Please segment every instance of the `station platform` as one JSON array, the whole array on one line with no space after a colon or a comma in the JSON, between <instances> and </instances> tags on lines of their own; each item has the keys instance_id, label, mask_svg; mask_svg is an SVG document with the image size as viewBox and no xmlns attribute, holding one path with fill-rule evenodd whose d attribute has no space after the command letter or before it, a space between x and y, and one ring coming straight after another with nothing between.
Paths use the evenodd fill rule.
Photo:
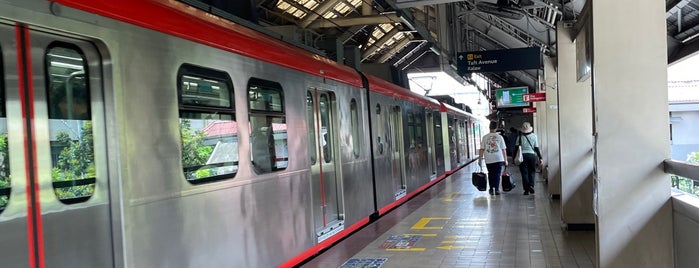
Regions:
<instances>
[{"instance_id":1,"label":"station platform","mask_svg":"<svg viewBox=\"0 0 699 268\"><path fill-rule=\"evenodd\" d=\"M509 192L494 195L478 191L471 183L471 173L478 168L475 162L463 168L379 219L363 228L306 263L300 267L501 267L594 267L595 253L594 231L568 231L562 228L560 217L560 200L552 200L547 193L547 186L538 172L534 195L523 195L520 175L516 166L510 164L508 171L517 183L517 187Z\"/></svg>"}]
</instances>

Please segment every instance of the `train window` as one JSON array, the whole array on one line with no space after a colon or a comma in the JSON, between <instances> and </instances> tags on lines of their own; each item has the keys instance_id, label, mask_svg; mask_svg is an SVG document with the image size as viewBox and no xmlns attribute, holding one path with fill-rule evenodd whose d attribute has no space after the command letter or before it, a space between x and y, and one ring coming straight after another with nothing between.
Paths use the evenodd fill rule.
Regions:
<instances>
[{"instance_id":1,"label":"train window","mask_svg":"<svg viewBox=\"0 0 699 268\"><path fill-rule=\"evenodd\" d=\"M9 164L9 159L8 140L7 136L8 131L7 126L5 104L5 93L4 75L2 53L0 53L0 214L8 204L11 192L11 188ZM2 51L1 47L0 51Z\"/></svg>"},{"instance_id":2,"label":"train window","mask_svg":"<svg viewBox=\"0 0 699 268\"><path fill-rule=\"evenodd\" d=\"M376 105L377 123L377 141L376 141L378 152L379 155L383 155L384 150L384 146L381 139L382 135L384 135L384 131L383 128L384 124L384 119L381 113L381 105L377 103Z\"/></svg>"},{"instance_id":3,"label":"train window","mask_svg":"<svg viewBox=\"0 0 699 268\"><path fill-rule=\"evenodd\" d=\"M179 123L182 149L181 153L184 178L192 184L197 184L221 180L234 177L238 170L238 147L237 124L235 120L234 106L231 99L233 88L229 75L225 72L187 64L183 64L178 71Z\"/></svg>"},{"instance_id":4,"label":"train window","mask_svg":"<svg viewBox=\"0 0 699 268\"><path fill-rule=\"evenodd\" d=\"M330 163L332 160L332 153L331 151L333 139L329 133L332 133L330 127L330 102L329 98L327 94L321 94L319 100L320 107L319 108L320 112L321 126L321 137L323 157L325 163Z\"/></svg>"},{"instance_id":5,"label":"train window","mask_svg":"<svg viewBox=\"0 0 699 268\"><path fill-rule=\"evenodd\" d=\"M51 175L55 195L62 203L69 204L85 202L93 195L95 189L96 175L94 156L91 114L90 88L87 62L80 48L71 44L56 42L49 46L45 54L46 82L49 126L52 166Z\"/></svg>"},{"instance_id":6,"label":"train window","mask_svg":"<svg viewBox=\"0 0 699 268\"><path fill-rule=\"evenodd\" d=\"M356 159L360 156L360 148L361 146L359 138L359 126L358 117L359 119L357 104L356 100L353 98L350 102L351 119L352 131L353 154Z\"/></svg>"},{"instance_id":7,"label":"train window","mask_svg":"<svg viewBox=\"0 0 699 268\"><path fill-rule=\"evenodd\" d=\"M415 119L415 130L416 128L415 135L415 140L418 147L421 148L426 147L424 143L425 143L426 139L424 137L425 126L423 121L423 117L421 116L416 116Z\"/></svg>"},{"instance_id":8,"label":"train window","mask_svg":"<svg viewBox=\"0 0 699 268\"><path fill-rule=\"evenodd\" d=\"M307 126L309 141L308 145L309 155L312 166L316 163L317 155L317 150L315 147L316 143L315 130L315 125L314 127L315 121L314 113L315 102L312 94L309 90L306 97L307 103Z\"/></svg>"},{"instance_id":9,"label":"train window","mask_svg":"<svg viewBox=\"0 0 699 268\"><path fill-rule=\"evenodd\" d=\"M252 162L254 170L259 174L286 169L288 162L287 133L286 118L283 101L283 91L280 83L255 78L251 78L248 83L248 97Z\"/></svg>"},{"instance_id":10,"label":"train window","mask_svg":"<svg viewBox=\"0 0 699 268\"><path fill-rule=\"evenodd\" d=\"M415 126L415 116L413 112L408 110L407 115L407 124L409 140L409 148L413 150L416 146L416 132L417 130Z\"/></svg>"}]
</instances>

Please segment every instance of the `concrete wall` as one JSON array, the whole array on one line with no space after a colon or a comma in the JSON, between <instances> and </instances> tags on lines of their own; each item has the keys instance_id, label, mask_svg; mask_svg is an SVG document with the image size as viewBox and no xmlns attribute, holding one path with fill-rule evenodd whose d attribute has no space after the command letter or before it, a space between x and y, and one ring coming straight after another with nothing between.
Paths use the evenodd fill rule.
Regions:
<instances>
[{"instance_id":1,"label":"concrete wall","mask_svg":"<svg viewBox=\"0 0 699 268\"><path fill-rule=\"evenodd\" d=\"M544 80L543 89L546 93L547 99L540 108L546 112L546 118L547 146L546 150L541 152L544 154L544 165L547 170L548 191L550 195L560 197L561 191L560 157L559 132L558 99L557 73L555 67L558 60L548 57L544 57Z\"/></svg>"},{"instance_id":2,"label":"concrete wall","mask_svg":"<svg viewBox=\"0 0 699 268\"><path fill-rule=\"evenodd\" d=\"M595 209L597 220L597 267L674 267L672 208L670 200L670 178L663 170L663 160L669 157L668 99L667 80L667 46L665 1L645 1L641 4L636 0L593 0L586 3L591 4L592 46L592 75L594 131L595 135L594 154Z\"/></svg>"},{"instance_id":3,"label":"concrete wall","mask_svg":"<svg viewBox=\"0 0 699 268\"><path fill-rule=\"evenodd\" d=\"M696 249L699 248L699 223L699 198L683 194L672 198L673 208L673 215L674 243L676 251L675 256L675 267L695 267L699 262L699 254L696 254Z\"/></svg>"},{"instance_id":4,"label":"concrete wall","mask_svg":"<svg viewBox=\"0 0 699 268\"><path fill-rule=\"evenodd\" d=\"M564 27L564 22L559 22L557 29L558 33L557 43L558 51L558 112L560 128L559 140L560 146L561 194L561 217L564 224L568 225L589 226L594 224L592 181L593 165L592 149L593 145L592 126L593 122L592 111L592 97L591 80L588 76L578 81L578 75L575 39L581 40L574 29Z\"/></svg>"}]
</instances>

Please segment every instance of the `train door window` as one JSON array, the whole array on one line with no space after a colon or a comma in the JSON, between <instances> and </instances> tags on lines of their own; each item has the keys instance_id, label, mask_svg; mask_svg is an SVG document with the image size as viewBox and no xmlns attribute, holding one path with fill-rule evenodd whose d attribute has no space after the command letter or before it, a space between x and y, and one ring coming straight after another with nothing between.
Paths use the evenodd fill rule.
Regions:
<instances>
[{"instance_id":1,"label":"train door window","mask_svg":"<svg viewBox=\"0 0 699 268\"><path fill-rule=\"evenodd\" d=\"M411 150L416 148L416 133L417 129L415 123L415 116L413 112L408 110L407 115L407 125L409 140L409 147Z\"/></svg>"},{"instance_id":2,"label":"train door window","mask_svg":"<svg viewBox=\"0 0 699 268\"><path fill-rule=\"evenodd\" d=\"M320 106L321 132L321 136L322 148L323 158L325 163L330 163L332 160L332 153L331 148L333 148L333 140L330 133L332 133L330 123L330 102L329 98L327 94L320 94L319 102Z\"/></svg>"},{"instance_id":3,"label":"train door window","mask_svg":"<svg viewBox=\"0 0 699 268\"><path fill-rule=\"evenodd\" d=\"M184 64L179 68L178 77L179 124L182 150L181 156L184 178L192 184L197 184L221 180L234 177L238 170L239 157L238 153L239 143L234 104L231 99L233 95L233 87L229 75L225 72L188 64Z\"/></svg>"},{"instance_id":4,"label":"train door window","mask_svg":"<svg viewBox=\"0 0 699 268\"><path fill-rule=\"evenodd\" d=\"M361 144L359 144L359 111L357 108L357 100L353 99L350 102L350 118L352 125L352 153L354 156L354 158L359 158L359 149L361 148Z\"/></svg>"},{"instance_id":5,"label":"train door window","mask_svg":"<svg viewBox=\"0 0 699 268\"><path fill-rule=\"evenodd\" d=\"M87 62L82 51L77 46L70 44L57 42L50 45L45 54L46 81L49 126L51 145L52 170L51 170L54 192L56 196L62 203L71 204L87 201L93 194L95 190L96 175L93 144L93 133L91 117L91 103L90 98Z\"/></svg>"},{"instance_id":6,"label":"train door window","mask_svg":"<svg viewBox=\"0 0 699 268\"><path fill-rule=\"evenodd\" d=\"M287 133L286 119L282 86L279 83L255 78L251 78L248 83L248 96L252 160L253 167L258 174L261 174L286 169L288 162Z\"/></svg>"},{"instance_id":7,"label":"train door window","mask_svg":"<svg viewBox=\"0 0 699 268\"><path fill-rule=\"evenodd\" d=\"M307 103L307 128L309 140L309 154L310 160L312 165L316 164L317 154L317 150L315 146L316 145L315 128L314 123L315 125L315 118L314 116L315 112L314 110L315 106L315 102L312 94L309 90L306 97Z\"/></svg>"},{"instance_id":8,"label":"train door window","mask_svg":"<svg viewBox=\"0 0 699 268\"><path fill-rule=\"evenodd\" d=\"M352 144L354 158L358 158L360 155L360 148L361 146L359 138L359 119L357 103L353 97L350 102L351 121L352 133Z\"/></svg>"},{"instance_id":9,"label":"train door window","mask_svg":"<svg viewBox=\"0 0 699 268\"><path fill-rule=\"evenodd\" d=\"M415 130L415 142L418 149L422 149L422 148L426 147L425 144L426 139L424 137L425 126L424 124L423 117L419 115L415 117L415 122L414 120Z\"/></svg>"},{"instance_id":10,"label":"train door window","mask_svg":"<svg viewBox=\"0 0 699 268\"><path fill-rule=\"evenodd\" d=\"M376 110L377 118L376 122L377 128L377 140L376 142L378 150L378 154L382 156L384 149L384 145L382 142L382 138L381 138L384 132L384 126L382 114L381 105L377 103L376 106Z\"/></svg>"},{"instance_id":11,"label":"train door window","mask_svg":"<svg viewBox=\"0 0 699 268\"><path fill-rule=\"evenodd\" d=\"M9 202L11 191L11 186L9 165L8 134L5 104L5 92L4 75L2 53L0 53L0 213L2 213ZM0 51L2 51L1 47Z\"/></svg>"}]
</instances>

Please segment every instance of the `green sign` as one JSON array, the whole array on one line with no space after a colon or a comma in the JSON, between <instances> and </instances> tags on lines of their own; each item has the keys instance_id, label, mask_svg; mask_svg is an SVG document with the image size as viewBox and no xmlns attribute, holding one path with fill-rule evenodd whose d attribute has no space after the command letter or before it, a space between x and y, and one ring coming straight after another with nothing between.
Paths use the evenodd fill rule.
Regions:
<instances>
[{"instance_id":1,"label":"green sign","mask_svg":"<svg viewBox=\"0 0 699 268\"><path fill-rule=\"evenodd\" d=\"M528 94L528 87L523 87L502 88L496 90L496 106L498 109L503 108L509 108L526 107L530 106L530 103L523 100L523 95Z\"/></svg>"}]
</instances>

